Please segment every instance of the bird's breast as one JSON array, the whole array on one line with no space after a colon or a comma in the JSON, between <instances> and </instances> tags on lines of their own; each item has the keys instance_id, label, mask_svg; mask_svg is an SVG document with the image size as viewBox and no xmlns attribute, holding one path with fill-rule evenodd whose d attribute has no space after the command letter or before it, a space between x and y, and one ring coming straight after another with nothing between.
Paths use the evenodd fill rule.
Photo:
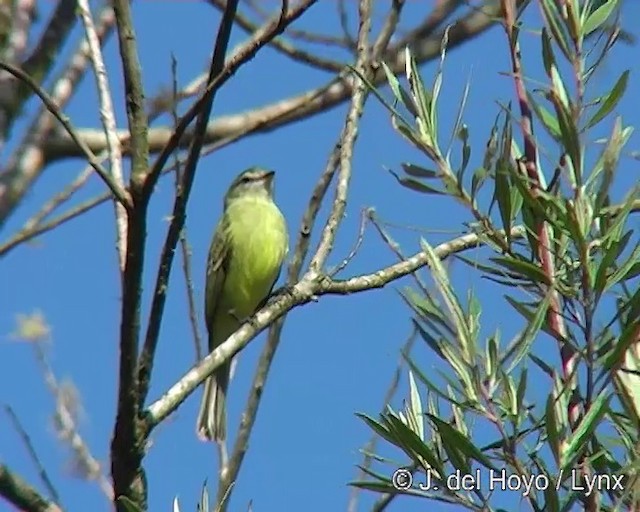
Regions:
<instances>
[{"instance_id":1,"label":"bird's breast","mask_svg":"<svg viewBox=\"0 0 640 512\"><path fill-rule=\"evenodd\" d=\"M278 275L288 249L288 237L285 220L277 206L271 201L246 199L234 201L228 208L229 229L228 236L232 253L225 283L225 287L230 293L224 295L228 297L234 297L234 304L230 304L236 315L243 317L251 314L270 291Z\"/></svg>"}]
</instances>

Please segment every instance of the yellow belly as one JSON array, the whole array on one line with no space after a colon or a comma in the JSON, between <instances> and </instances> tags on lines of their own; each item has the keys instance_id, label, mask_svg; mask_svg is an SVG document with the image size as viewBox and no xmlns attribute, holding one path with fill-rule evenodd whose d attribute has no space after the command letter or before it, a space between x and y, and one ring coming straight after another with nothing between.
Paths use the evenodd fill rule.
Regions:
<instances>
[{"instance_id":1,"label":"yellow belly","mask_svg":"<svg viewBox=\"0 0 640 512\"><path fill-rule=\"evenodd\" d=\"M228 235L231 246L232 255L225 279L223 296L229 299L229 303L223 306L222 310L232 310L237 319L241 320L252 314L269 293L277 278L284 259L288 251L288 238L285 220L276 205L271 201L249 199L235 201L229 205L228 217L231 221L228 230Z\"/></svg>"}]
</instances>

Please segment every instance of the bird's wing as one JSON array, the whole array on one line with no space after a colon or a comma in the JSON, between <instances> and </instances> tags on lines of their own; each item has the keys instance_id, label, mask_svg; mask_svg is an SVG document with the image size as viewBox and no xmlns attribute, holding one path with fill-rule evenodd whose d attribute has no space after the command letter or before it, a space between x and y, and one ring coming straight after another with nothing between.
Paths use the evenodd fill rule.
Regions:
<instances>
[{"instance_id":1,"label":"bird's wing","mask_svg":"<svg viewBox=\"0 0 640 512\"><path fill-rule=\"evenodd\" d=\"M219 299L223 289L227 271L227 267L231 257L231 245L227 239L228 235L228 227L226 217L224 214L216 229L209 251L206 273L205 306L205 312L207 327L210 333L212 332L212 323L215 317L216 311L219 304Z\"/></svg>"}]
</instances>

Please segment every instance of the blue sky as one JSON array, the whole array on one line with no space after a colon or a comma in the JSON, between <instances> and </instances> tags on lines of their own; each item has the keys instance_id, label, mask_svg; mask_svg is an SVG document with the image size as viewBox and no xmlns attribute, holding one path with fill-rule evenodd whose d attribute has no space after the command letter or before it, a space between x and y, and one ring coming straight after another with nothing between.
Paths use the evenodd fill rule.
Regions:
<instances>
[{"instance_id":1,"label":"blue sky","mask_svg":"<svg viewBox=\"0 0 640 512\"><path fill-rule=\"evenodd\" d=\"M411 331L410 314L397 292L413 282L405 280L379 290L346 297L326 297L293 311L288 318L230 510L245 510L251 500L255 511L304 509L308 511L345 510L351 490L347 485L361 460L358 450L369 440L370 432L354 413L377 414L398 360L398 351ZM110 510L96 486L71 476L66 448L55 439L50 420L53 405L29 346L10 340L17 314L41 310L52 328L51 362L59 378L72 380L80 391L85 413L79 429L97 458L107 463L115 407L120 296L114 240L113 209L106 205L10 253L0 265L0 403L12 405L29 433L38 452L70 510ZM276 196L294 239L309 195L341 128L346 105L268 134L248 138L200 161L188 211L188 232L192 250L198 308L202 303L202 278L210 236L220 213L222 194L237 172L256 163L277 170ZM353 159L353 177L347 211L328 265L335 265L348 254L357 236L362 208L374 207L380 218L404 226L419 226L423 232L395 227L391 232L408 255L418 250L421 235L434 245L462 232L467 215L448 198L424 196L400 187L384 168L398 169L403 161L427 164L392 129L387 114L375 100L368 101ZM133 5L145 83L149 97L170 83L170 54L178 59L178 82L183 85L204 68L217 27L218 12L200 2L143 0ZM498 27L447 55L440 113L446 142L467 80L472 80L465 117L475 149L471 167L480 164L483 148L501 102L513 101L513 83L501 73L510 70L504 34ZM176 494L185 510L193 510L203 481L216 482L217 456L214 447L197 441L194 428L200 394L198 390L154 433L146 464L151 510L166 510ZM229 82L216 99L213 116L239 112L307 89L329 79L329 75L289 63L269 49L264 51ZM149 399L156 399L193 364L194 356L183 281L178 261L174 268ZM459 264L455 266L454 283L462 298L470 286L481 297L484 334L500 328L506 341L520 328L518 318L506 312L500 289L479 279L479 275ZM0 234L3 241L83 167L81 160L68 160L49 167ZM149 212L145 281L146 309L172 204L172 179L161 180ZM230 432L235 431L265 335L261 336L242 352L229 397ZM593 95L612 85L623 69L632 68L628 91L638 90L638 46L618 46L594 78ZM396 260L372 228L368 230L359 254L341 275L345 277L373 271ZM15 431L5 419L0 420L0 458L32 482L38 482L37 473ZM66 112L78 126L99 126L93 78L88 76ZM112 38L104 51L116 104L118 125L125 126L116 38ZM335 3L323 0L295 27L329 31L336 26ZM536 34L525 30L522 36L528 73L543 81ZM637 124L640 114L637 98L632 91L616 109L628 124ZM453 510L442 505L400 497L389 510ZM636 179L633 160L622 160L620 194ZM640 4L626 1L622 27L633 30L625 21L640 16ZM90 197L104 188L95 177L80 197ZM420 357L426 372L439 363L423 349ZM557 350L549 343L538 351L555 363ZM407 389L406 371L393 406L399 407ZM421 15L419 2L407 2L407 16ZM362 493L359 510L367 510L375 495ZM421 68L430 83L436 68L431 62ZM512 510L519 505L517 494L504 497ZM235 28L231 46L244 40L244 33ZM378 20L386 10L387 2L377 3ZM538 29L536 10L526 21ZM638 148L638 135L631 138L629 149Z\"/></svg>"}]
</instances>

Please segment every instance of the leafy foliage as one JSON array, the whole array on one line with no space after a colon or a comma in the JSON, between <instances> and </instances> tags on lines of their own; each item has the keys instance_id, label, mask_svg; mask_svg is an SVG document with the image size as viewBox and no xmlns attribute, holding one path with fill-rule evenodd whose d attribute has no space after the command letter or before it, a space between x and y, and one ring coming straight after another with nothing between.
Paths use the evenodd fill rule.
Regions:
<instances>
[{"instance_id":1,"label":"leafy foliage","mask_svg":"<svg viewBox=\"0 0 640 512\"><path fill-rule=\"evenodd\" d=\"M634 509L638 507L637 479L640 414L640 294L638 287L640 252L637 235L629 226L630 215L640 208L637 186L618 204L612 204L611 191L615 182L623 149L634 129L617 116L599 158L591 158L586 142L592 128L608 121L628 87L629 71L623 71L608 92L588 102L588 79L615 43L616 33L607 31L619 6L618 0L591 2L540 0L544 24L540 33L541 58L547 81L541 95L526 89L518 43L519 13L505 13L505 29L511 49L520 118L506 105L497 117L479 166L469 180L465 173L471 159L467 128L459 115L452 138L461 145L460 167L453 168L449 151L440 150L437 109L443 79L446 39L433 85L429 88L418 72L410 50L406 50L406 86L384 66L393 96L391 103L376 91L398 133L426 156L427 162L402 163L403 174L394 174L401 185L423 194L445 194L462 203L469 211L472 230L496 253L485 260L458 258L505 289L505 301L522 320L521 332L509 343L501 342L499 330L482 340L479 331L481 304L471 293L464 303L453 289L447 270L427 241L421 242L437 292L405 290L402 297L411 310L415 329L438 360L435 372L425 370L407 353L411 394L403 412L389 408L377 419L360 414L369 427L408 458L394 474L368 472L370 479L352 484L378 492L405 494L462 505L471 510L494 510L495 494L478 485L464 489L447 481L450 475L505 472L527 492L523 496L533 510L569 510L575 506L591 510ZM557 144L557 167L549 172L538 159L543 139L534 136L534 125ZM538 345L555 343L561 364L557 367L535 354ZM479 191L492 186L491 202L487 208L478 203ZM494 432L495 440L485 445L478 442L478 432ZM548 398L542 404L534 398L544 386ZM427 477L439 487L417 485ZM555 151L545 146L545 155Z\"/></svg>"}]
</instances>

